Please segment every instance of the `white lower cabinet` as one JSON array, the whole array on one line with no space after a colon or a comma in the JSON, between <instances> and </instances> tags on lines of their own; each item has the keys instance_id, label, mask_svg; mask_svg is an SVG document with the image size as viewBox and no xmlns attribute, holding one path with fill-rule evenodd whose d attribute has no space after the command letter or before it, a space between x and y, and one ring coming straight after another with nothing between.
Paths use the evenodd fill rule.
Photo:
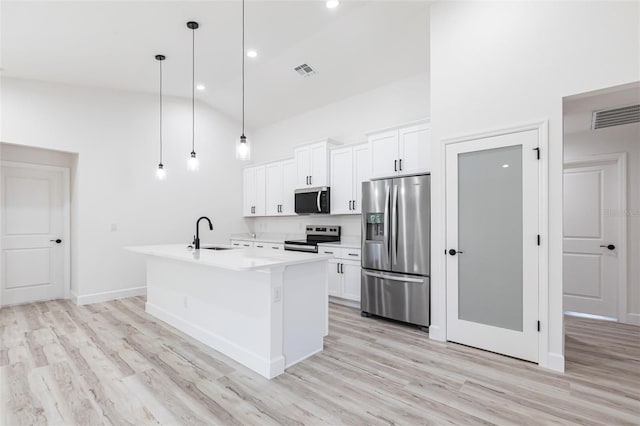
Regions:
<instances>
[{"instance_id":1,"label":"white lower cabinet","mask_svg":"<svg viewBox=\"0 0 640 426\"><path fill-rule=\"evenodd\" d=\"M334 259L328 260L328 295L357 302L360 302L361 294L360 290L361 280L360 250L334 247L319 247L319 253L334 255Z\"/></svg>"}]
</instances>

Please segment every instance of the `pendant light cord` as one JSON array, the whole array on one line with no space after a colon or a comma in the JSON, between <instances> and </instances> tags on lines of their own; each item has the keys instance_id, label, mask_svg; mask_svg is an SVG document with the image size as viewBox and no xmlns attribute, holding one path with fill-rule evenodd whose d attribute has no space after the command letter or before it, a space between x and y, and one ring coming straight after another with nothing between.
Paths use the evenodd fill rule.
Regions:
<instances>
[{"instance_id":1,"label":"pendant light cord","mask_svg":"<svg viewBox=\"0 0 640 426\"><path fill-rule=\"evenodd\" d=\"M195 29L192 29L192 152L195 152Z\"/></svg>"},{"instance_id":2,"label":"pendant light cord","mask_svg":"<svg viewBox=\"0 0 640 426\"><path fill-rule=\"evenodd\" d=\"M245 0L242 0L242 134L244 137L245 125Z\"/></svg>"},{"instance_id":3,"label":"pendant light cord","mask_svg":"<svg viewBox=\"0 0 640 426\"><path fill-rule=\"evenodd\" d=\"M162 164L162 156L163 152L162 148L163 140L162 126L163 108L162 99L163 101L162 86L163 75L162 72L162 60L159 60L159 78L160 76L159 83L159 95L160 99L159 106L160 118L159 122L160 148L160 164Z\"/></svg>"}]
</instances>

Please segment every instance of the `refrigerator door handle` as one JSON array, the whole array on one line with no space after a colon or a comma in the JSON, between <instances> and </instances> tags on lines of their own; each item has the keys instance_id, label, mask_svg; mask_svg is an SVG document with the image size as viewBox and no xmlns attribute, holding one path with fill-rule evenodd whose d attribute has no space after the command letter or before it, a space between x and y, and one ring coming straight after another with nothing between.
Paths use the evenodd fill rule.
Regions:
<instances>
[{"instance_id":1,"label":"refrigerator door handle","mask_svg":"<svg viewBox=\"0 0 640 426\"><path fill-rule=\"evenodd\" d=\"M385 199L385 207L384 216L385 220L384 225L384 238L385 248L390 258L391 251L390 240L390 223L389 225L390 219L389 213L390 203L390 187L388 187Z\"/></svg>"},{"instance_id":2,"label":"refrigerator door handle","mask_svg":"<svg viewBox=\"0 0 640 426\"><path fill-rule=\"evenodd\" d=\"M393 248L392 257L393 265L397 263L398 236L398 186L393 184L393 210L391 214L392 218L393 238Z\"/></svg>"},{"instance_id":3,"label":"refrigerator door handle","mask_svg":"<svg viewBox=\"0 0 640 426\"><path fill-rule=\"evenodd\" d=\"M383 279L387 280L407 282L418 283L422 284L426 281L422 278L404 277L400 277L386 274L382 273L377 273L371 272L364 270L364 274L371 277Z\"/></svg>"}]
</instances>

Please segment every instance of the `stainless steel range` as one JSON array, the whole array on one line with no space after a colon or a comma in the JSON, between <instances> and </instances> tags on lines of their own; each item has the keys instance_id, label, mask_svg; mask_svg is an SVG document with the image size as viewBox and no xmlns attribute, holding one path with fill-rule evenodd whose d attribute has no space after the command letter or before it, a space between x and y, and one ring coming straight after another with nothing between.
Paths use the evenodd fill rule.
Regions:
<instances>
[{"instance_id":1,"label":"stainless steel range","mask_svg":"<svg viewBox=\"0 0 640 426\"><path fill-rule=\"evenodd\" d=\"M290 251L297 251L317 253L318 251L318 243L329 242L335 242L340 241L341 226L318 225L314 226L306 226L306 239L302 240L288 240L284 242L284 249Z\"/></svg>"}]
</instances>

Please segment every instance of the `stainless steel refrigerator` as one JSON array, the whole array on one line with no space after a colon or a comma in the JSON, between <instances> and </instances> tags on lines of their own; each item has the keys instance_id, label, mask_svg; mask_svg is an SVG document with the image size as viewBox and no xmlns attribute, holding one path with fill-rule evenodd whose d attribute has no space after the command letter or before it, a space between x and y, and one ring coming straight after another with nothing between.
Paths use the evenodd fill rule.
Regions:
<instances>
[{"instance_id":1,"label":"stainless steel refrigerator","mask_svg":"<svg viewBox=\"0 0 640 426\"><path fill-rule=\"evenodd\" d=\"M361 288L361 309L364 317L372 314L422 326L428 328L430 320L430 175L420 175L407 177L364 182L362 186L362 265Z\"/></svg>"}]
</instances>

